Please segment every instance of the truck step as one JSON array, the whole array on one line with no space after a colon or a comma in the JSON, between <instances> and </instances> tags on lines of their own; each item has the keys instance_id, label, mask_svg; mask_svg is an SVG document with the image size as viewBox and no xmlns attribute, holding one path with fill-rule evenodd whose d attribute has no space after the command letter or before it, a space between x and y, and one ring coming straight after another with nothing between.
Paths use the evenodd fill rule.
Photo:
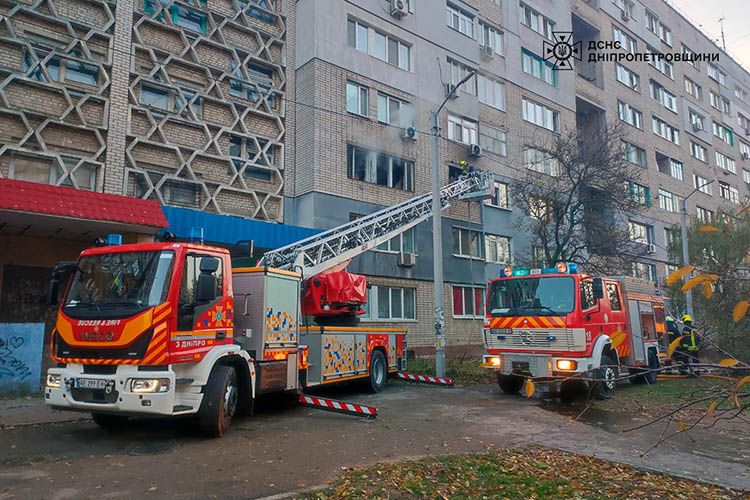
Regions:
<instances>
[{"instance_id":1,"label":"truck step","mask_svg":"<svg viewBox=\"0 0 750 500\"><path fill-rule=\"evenodd\" d=\"M451 379L420 375L419 375L400 372L396 374L398 378L408 381L430 384L439 385L452 386L453 382Z\"/></svg>"},{"instance_id":2,"label":"truck step","mask_svg":"<svg viewBox=\"0 0 750 500\"><path fill-rule=\"evenodd\" d=\"M299 401L303 406L339 413L355 416L364 417L367 419L375 419L379 410L375 407L371 407L343 402L339 401L309 396L300 395Z\"/></svg>"}]
</instances>

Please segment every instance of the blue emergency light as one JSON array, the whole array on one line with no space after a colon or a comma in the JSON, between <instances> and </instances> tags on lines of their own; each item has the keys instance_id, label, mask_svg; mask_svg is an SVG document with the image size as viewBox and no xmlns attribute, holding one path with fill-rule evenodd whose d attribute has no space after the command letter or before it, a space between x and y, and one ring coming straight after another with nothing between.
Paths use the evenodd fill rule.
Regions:
<instances>
[{"instance_id":1,"label":"blue emergency light","mask_svg":"<svg viewBox=\"0 0 750 500\"><path fill-rule=\"evenodd\" d=\"M116 234L112 233L114 234L108 234L106 237L106 245L110 246L115 245L121 245L122 243L122 235L120 234Z\"/></svg>"},{"instance_id":2,"label":"blue emergency light","mask_svg":"<svg viewBox=\"0 0 750 500\"><path fill-rule=\"evenodd\" d=\"M513 270L510 266L504 268L500 273L500 277L525 276L543 274L577 274L577 265L574 263L569 263L559 262L556 267L552 268L536 269L517 269Z\"/></svg>"},{"instance_id":3,"label":"blue emergency light","mask_svg":"<svg viewBox=\"0 0 750 500\"><path fill-rule=\"evenodd\" d=\"M203 235L203 227L191 227L189 235L189 242L203 245L204 242Z\"/></svg>"}]
</instances>

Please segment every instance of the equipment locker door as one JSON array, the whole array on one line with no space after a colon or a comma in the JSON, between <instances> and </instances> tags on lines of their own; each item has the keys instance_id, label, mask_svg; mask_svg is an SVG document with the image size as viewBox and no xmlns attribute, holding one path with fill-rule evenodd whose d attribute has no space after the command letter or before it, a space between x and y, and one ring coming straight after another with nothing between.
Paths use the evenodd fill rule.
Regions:
<instances>
[{"instance_id":1,"label":"equipment locker door","mask_svg":"<svg viewBox=\"0 0 750 500\"><path fill-rule=\"evenodd\" d=\"M643 340L643 333L641 323L641 316L639 304L638 300L629 300L628 303L629 316L631 331L631 336L633 360L637 363L645 362L645 352Z\"/></svg>"}]
</instances>

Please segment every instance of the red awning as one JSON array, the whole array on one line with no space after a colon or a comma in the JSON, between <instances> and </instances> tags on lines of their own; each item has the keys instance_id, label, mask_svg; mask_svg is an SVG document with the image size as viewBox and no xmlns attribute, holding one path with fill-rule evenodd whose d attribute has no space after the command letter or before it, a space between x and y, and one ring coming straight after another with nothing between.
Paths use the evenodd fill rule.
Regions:
<instances>
[{"instance_id":1,"label":"red awning","mask_svg":"<svg viewBox=\"0 0 750 500\"><path fill-rule=\"evenodd\" d=\"M7 179L0 179L0 211L10 211L111 222L155 228L163 228L168 226L168 222L157 201L82 190L66 187L60 187L37 183Z\"/></svg>"}]
</instances>

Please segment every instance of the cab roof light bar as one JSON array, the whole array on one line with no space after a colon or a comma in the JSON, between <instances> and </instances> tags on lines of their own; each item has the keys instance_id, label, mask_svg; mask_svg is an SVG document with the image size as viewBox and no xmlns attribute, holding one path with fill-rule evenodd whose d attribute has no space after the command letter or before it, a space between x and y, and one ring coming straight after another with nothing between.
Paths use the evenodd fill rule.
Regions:
<instances>
[{"instance_id":1,"label":"cab roof light bar","mask_svg":"<svg viewBox=\"0 0 750 500\"><path fill-rule=\"evenodd\" d=\"M573 263L558 262L554 268L518 269L513 269L509 266L505 267L500 273L500 277L523 276L545 274L577 274L577 265Z\"/></svg>"}]
</instances>

